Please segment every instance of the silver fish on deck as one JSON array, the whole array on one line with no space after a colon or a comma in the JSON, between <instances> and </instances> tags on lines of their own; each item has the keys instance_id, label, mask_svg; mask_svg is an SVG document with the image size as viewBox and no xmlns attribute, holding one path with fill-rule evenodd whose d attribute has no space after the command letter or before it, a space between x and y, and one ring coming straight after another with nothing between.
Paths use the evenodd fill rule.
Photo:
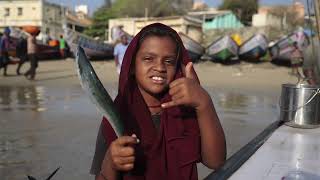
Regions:
<instances>
[{"instance_id":1,"label":"silver fish on deck","mask_svg":"<svg viewBox=\"0 0 320 180\"><path fill-rule=\"evenodd\" d=\"M78 70L78 74L81 84L82 88L86 91L92 101L103 115L106 117L113 128L115 132L118 137L123 135L124 130L124 126L122 120L121 122L120 116L109 94L106 90L97 76L82 47L78 46L76 56L76 61Z\"/></svg>"}]
</instances>

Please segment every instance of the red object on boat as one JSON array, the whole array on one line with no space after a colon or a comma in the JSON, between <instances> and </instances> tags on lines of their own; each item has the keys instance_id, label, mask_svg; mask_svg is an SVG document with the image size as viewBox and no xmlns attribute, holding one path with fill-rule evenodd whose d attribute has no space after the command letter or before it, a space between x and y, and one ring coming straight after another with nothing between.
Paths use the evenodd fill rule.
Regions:
<instances>
[{"instance_id":1,"label":"red object on boat","mask_svg":"<svg viewBox=\"0 0 320 180\"><path fill-rule=\"evenodd\" d=\"M39 27L35 26L24 26L22 27L24 31L30 34L34 35L38 35L40 32L40 31Z\"/></svg>"},{"instance_id":2,"label":"red object on boat","mask_svg":"<svg viewBox=\"0 0 320 180\"><path fill-rule=\"evenodd\" d=\"M57 40L50 40L49 42L49 46L54 47L59 45L59 41Z\"/></svg>"}]
</instances>

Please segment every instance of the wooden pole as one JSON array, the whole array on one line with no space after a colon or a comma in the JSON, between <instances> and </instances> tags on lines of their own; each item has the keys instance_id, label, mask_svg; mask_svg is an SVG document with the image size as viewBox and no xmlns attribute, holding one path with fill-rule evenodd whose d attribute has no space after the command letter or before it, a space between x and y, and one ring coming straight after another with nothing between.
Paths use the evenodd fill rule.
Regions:
<instances>
[{"instance_id":1,"label":"wooden pole","mask_svg":"<svg viewBox=\"0 0 320 180\"><path fill-rule=\"evenodd\" d=\"M320 20L319 22L320 18L320 13L319 15L320 11L320 7L319 4L320 6L319 0L314 0L314 8L316 20L316 25L318 34L319 42L320 40Z\"/></svg>"}]
</instances>

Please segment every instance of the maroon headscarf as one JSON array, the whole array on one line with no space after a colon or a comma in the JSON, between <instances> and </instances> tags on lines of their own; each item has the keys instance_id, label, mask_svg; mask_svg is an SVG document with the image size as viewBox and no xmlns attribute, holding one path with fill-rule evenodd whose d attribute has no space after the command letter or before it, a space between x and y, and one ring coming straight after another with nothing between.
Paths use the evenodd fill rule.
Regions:
<instances>
[{"instance_id":1,"label":"maroon headscarf","mask_svg":"<svg viewBox=\"0 0 320 180\"><path fill-rule=\"evenodd\" d=\"M125 125L125 134L129 135L136 134L140 141L136 148L136 158L134 170L128 174L123 174L123 179L129 180L144 179L152 180L163 179L197 179L196 162L200 161L200 136L198 124L194 110L186 107L174 107L163 110L161 117L160 129L157 131L151 118L151 114L137 86L134 75L131 71L141 36L146 31L151 28L159 28L172 33L176 36L180 52L178 52L179 56L175 79L177 79L183 76L181 67L181 63L185 65L190 61L188 54L178 34L171 28L165 25L159 23L155 23L145 27L133 38L128 47L123 60L119 82L119 87L118 94L115 100L115 104L119 111L122 119ZM108 145L117 138L115 133L106 118L103 118L102 125L102 131ZM172 99L168 93L161 99L161 102L168 102Z\"/></svg>"}]
</instances>

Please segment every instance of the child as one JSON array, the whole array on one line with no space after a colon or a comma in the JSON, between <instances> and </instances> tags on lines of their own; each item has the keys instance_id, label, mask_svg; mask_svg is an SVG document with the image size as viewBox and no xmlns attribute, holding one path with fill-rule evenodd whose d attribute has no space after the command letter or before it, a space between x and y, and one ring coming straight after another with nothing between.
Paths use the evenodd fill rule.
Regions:
<instances>
[{"instance_id":1,"label":"child","mask_svg":"<svg viewBox=\"0 0 320 180\"><path fill-rule=\"evenodd\" d=\"M115 102L125 126L127 136L117 137L107 120L103 118L97 138L96 150L91 169L91 173L96 175L96 180L117 179L134 180L138 179L157 180L172 179L176 180L197 179L197 168L196 163L201 162L210 168L217 169L224 163L226 154L226 147L224 133L209 95L200 85L196 74L189 59L181 40L176 32L169 27L158 23L144 27L132 40L125 54L119 81L119 90Z\"/></svg>"}]
</instances>

